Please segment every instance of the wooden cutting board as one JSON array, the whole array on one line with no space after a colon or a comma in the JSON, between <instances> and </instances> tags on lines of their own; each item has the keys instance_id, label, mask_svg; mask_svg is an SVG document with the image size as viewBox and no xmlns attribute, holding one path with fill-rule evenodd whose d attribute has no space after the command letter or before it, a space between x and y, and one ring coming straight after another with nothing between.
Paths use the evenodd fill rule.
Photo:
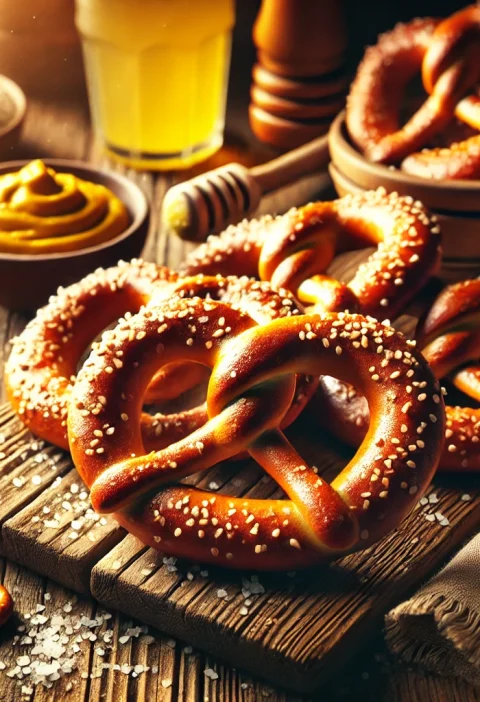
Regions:
<instances>
[{"instance_id":1,"label":"wooden cutting board","mask_svg":"<svg viewBox=\"0 0 480 702\"><path fill-rule=\"evenodd\" d=\"M437 478L428 500L423 500L399 529L376 546L327 566L286 574L243 573L177 562L148 549L117 526L113 518L96 516L89 506L88 493L66 454L31 437L7 405L0 408L0 549L2 554L77 591L90 592L103 604L120 610L182 640L275 683L302 692L312 692L360 646L364 635L392 605L400 600L438 566L480 524L480 479ZM189 482L223 493L267 498L280 492L251 460L238 465L217 466L204 475L193 476ZM302 417L289 436L306 458L329 478L348 460L348 453L331 438L320 432L308 417Z\"/></svg>"}]
</instances>

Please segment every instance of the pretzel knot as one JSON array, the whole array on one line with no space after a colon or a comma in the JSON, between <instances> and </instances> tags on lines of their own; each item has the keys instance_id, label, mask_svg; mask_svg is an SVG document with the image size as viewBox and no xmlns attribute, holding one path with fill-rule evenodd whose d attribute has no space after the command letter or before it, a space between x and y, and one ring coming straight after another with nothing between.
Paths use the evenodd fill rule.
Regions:
<instances>
[{"instance_id":1,"label":"pretzel knot","mask_svg":"<svg viewBox=\"0 0 480 702\"><path fill-rule=\"evenodd\" d=\"M381 188L359 195L349 195L331 202L316 202L290 211L275 219L268 217L243 223L209 239L190 254L182 267L183 274L213 273L230 274L234 272L269 280L275 289L286 288L303 303L313 305L312 311L357 311L380 318L395 318L421 288L436 268L440 255L440 230L436 221L420 203ZM324 274L336 253L372 245L378 248L357 270L347 285Z\"/></svg>"},{"instance_id":2,"label":"pretzel knot","mask_svg":"<svg viewBox=\"0 0 480 702\"><path fill-rule=\"evenodd\" d=\"M444 411L438 384L423 358L396 331L370 318L350 314L301 315L256 325L251 317L220 302L177 298L162 306L147 308L106 334L80 372L69 405L68 429L73 461L91 490L92 503L97 511L114 511L120 523L148 544L166 553L240 568L287 569L333 558L375 542L399 523L426 488L437 466L444 429ZM330 485L305 463L279 428L293 398L296 373L329 373L356 384L367 397L373 415L368 437L347 467ZM172 359L196 361L213 368L207 394L208 422L187 437L161 451L145 454L140 429L142 399L151 377ZM287 500L260 500L214 494L178 484L179 480L224 460L245 449L287 493ZM122 351L123 365L112 373L105 372L118 352ZM408 377L416 388L409 396L404 388ZM105 398L98 413L92 413L100 395ZM390 361L385 371L380 363L385 357ZM408 401L408 414L401 410Z\"/></svg>"},{"instance_id":3,"label":"pretzel knot","mask_svg":"<svg viewBox=\"0 0 480 702\"><path fill-rule=\"evenodd\" d=\"M480 129L480 101L476 92L480 81L480 55L479 44L480 8L476 4L458 12L441 22L429 18L398 25L391 31L381 36L376 46L370 47L359 67L348 98L346 120L350 136L370 160L388 164L402 163L402 169L416 175L433 178L475 178L480 172L480 138L476 136L447 148L419 150L444 129L455 116L476 129ZM400 127L400 114L408 82L420 71L428 98L404 125Z\"/></svg>"}]
</instances>

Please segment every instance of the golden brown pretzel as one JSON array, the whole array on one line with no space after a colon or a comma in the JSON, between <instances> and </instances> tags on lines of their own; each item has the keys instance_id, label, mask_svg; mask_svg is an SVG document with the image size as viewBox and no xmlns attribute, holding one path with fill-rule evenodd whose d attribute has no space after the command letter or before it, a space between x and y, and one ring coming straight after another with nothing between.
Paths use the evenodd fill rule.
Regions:
<instances>
[{"instance_id":1,"label":"golden brown pretzel","mask_svg":"<svg viewBox=\"0 0 480 702\"><path fill-rule=\"evenodd\" d=\"M480 401L480 376L478 360L480 356L480 280L469 280L447 287L438 297L423 320L419 323L416 335L421 349L437 378L449 377L456 387L475 400ZM349 444L356 446L361 442L368 428L369 415L366 401L353 387L349 387L333 378L323 377L320 381L320 387L317 398L319 403L318 415L324 425ZM441 470L474 471L480 470L480 410L468 407L446 406L446 440L439 466Z\"/></svg>"},{"instance_id":2,"label":"golden brown pretzel","mask_svg":"<svg viewBox=\"0 0 480 702\"><path fill-rule=\"evenodd\" d=\"M426 149L408 156L402 163L402 169L415 176L439 180L454 179L480 179L480 134L460 142L456 142L446 147L439 147L431 149Z\"/></svg>"},{"instance_id":3,"label":"golden brown pretzel","mask_svg":"<svg viewBox=\"0 0 480 702\"><path fill-rule=\"evenodd\" d=\"M166 553L240 568L289 569L336 557L375 542L399 523L428 485L437 465L444 431L444 411L438 384L423 358L391 328L359 315L305 315L275 320L261 327L248 316L220 302L178 299L159 307L148 308L106 333L81 370L71 398L68 421L69 437L75 464L91 490L92 505L99 511L115 511L118 521L146 543ZM297 373L319 374L327 372L359 385L369 399L373 419L368 437L346 469L330 485L305 463L278 428L291 403ZM212 368L207 398L209 422L188 437L162 451L144 454L140 429L141 400L151 378L161 366L177 358L204 363ZM171 483L246 449L286 491L289 500L258 500L218 495ZM118 352L123 352L124 365L112 374L105 372ZM90 412L100 394L106 398L99 415ZM405 386L407 377L420 386L407 398ZM388 372L381 370L381 361L388 352L393 356ZM410 410L405 415L401 408L408 399ZM423 431L424 446L420 445L418 429ZM92 450L93 437L101 438Z\"/></svg>"},{"instance_id":4,"label":"golden brown pretzel","mask_svg":"<svg viewBox=\"0 0 480 702\"><path fill-rule=\"evenodd\" d=\"M455 115L476 128L480 127L480 111L477 98L473 95L465 97L478 84L480 77L480 64L478 60L478 41L471 41L472 27L478 32L478 7L471 6L442 22L430 18L414 20L407 24L399 24L391 31L381 36L377 44L367 50L352 84L347 103L346 123L351 138L370 160L388 164L397 164L403 161L402 168L418 175L435 177L474 177L478 150L476 142L469 141L446 152L435 151L411 155L427 144L431 138L443 130ZM408 82L421 70L427 95L425 102L403 126L399 122ZM448 170L445 169L447 157L450 163Z\"/></svg>"},{"instance_id":5,"label":"golden brown pretzel","mask_svg":"<svg viewBox=\"0 0 480 702\"><path fill-rule=\"evenodd\" d=\"M181 268L183 274L216 273L227 275L235 272L270 280L275 288L285 287L303 302L316 305L315 311L347 309L355 309L378 318L394 318L415 295L435 269L440 255L439 227L420 202L380 189L359 195L347 196L332 202L312 203L276 218L266 217L241 224L209 239L190 254ZM375 244L378 248L360 268L347 286L323 275L336 252Z\"/></svg>"},{"instance_id":6,"label":"golden brown pretzel","mask_svg":"<svg viewBox=\"0 0 480 702\"><path fill-rule=\"evenodd\" d=\"M433 94L437 83L445 72L456 62L460 63L465 73L465 84L478 85L480 77L480 7L477 3L458 11L438 24L428 44L428 49L422 61L422 79L425 89L429 94ZM474 93L461 99L455 106L455 116L478 130L480 126L480 107L478 95Z\"/></svg>"},{"instance_id":7,"label":"golden brown pretzel","mask_svg":"<svg viewBox=\"0 0 480 702\"><path fill-rule=\"evenodd\" d=\"M442 291L419 324L417 330L417 337L431 366L438 377L448 376L456 387L475 400L480 401L479 372L480 346L480 279L463 281L449 286ZM480 410L477 418L480 422Z\"/></svg>"},{"instance_id":8,"label":"golden brown pretzel","mask_svg":"<svg viewBox=\"0 0 480 702\"><path fill-rule=\"evenodd\" d=\"M347 129L353 141L370 160L388 163L397 163L414 151L419 149L436 133L442 130L450 119L454 105L447 111L439 111L436 97L431 96L407 124L401 127L400 114L408 82L419 72L433 32L438 23L435 19L427 18L414 20L407 24L399 24L392 30L380 36L376 45L368 48L359 66L347 99L346 120Z\"/></svg>"}]
</instances>

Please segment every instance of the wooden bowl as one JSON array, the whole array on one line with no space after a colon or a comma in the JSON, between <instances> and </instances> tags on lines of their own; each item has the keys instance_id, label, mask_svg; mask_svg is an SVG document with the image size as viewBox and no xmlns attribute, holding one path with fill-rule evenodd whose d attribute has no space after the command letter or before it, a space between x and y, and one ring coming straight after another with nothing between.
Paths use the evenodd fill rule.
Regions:
<instances>
[{"instance_id":1,"label":"wooden bowl","mask_svg":"<svg viewBox=\"0 0 480 702\"><path fill-rule=\"evenodd\" d=\"M480 276L480 215L476 218L473 213L459 213L435 212L442 231L443 252L442 267L439 276L446 282L452 282ZM349 194L359 194L367 190L351 180L332 162L329 166L329 173L335 188L340 197Z\"/></svg>"},{"instance_id":2,"label":"wooden bowl","mask_svg":"<svg viewBox=\"0 0 480 702\"><path fill-rule=\"evenodd\" d=\"M404 173L398 169L370 162L353 146L347 134L344 113L340 113L333 123L329 133L329 145L331 158L330 175L337 191L341 195L375 189L382 186L389 192L395 191L403 195L408 195L420 201L436 215L442 231L443 257L441 277L450 280L459 280L480 275L480 181L456 180L446 180L440 181L423 179Z\"/></svg>"},{"instance_id":3,"label":"wooden bowl","mask_svg":"<svg viewBox=\"0 0 480 702\"><path fill-rule=\"evenodd\" d=\"M27 104L25 95L19 86L12 80L0 74L0 159L8 158L12 149L15 147L18 141L26 112Z\"/></svg>"},{"instance_id":4,"label":"wooden bowl","mask_svg":"<svg viewBox=\"0 0 480 702\"><path fill-rule=\"evenodd\" d=\"M77 251L34 255L0 253L0 304L11 309L26 311L33 311L45 303L58 287L67 285L77 281L97 268L112 265L121 259L128 260L141 254L147 237L149 221L149 209L146 197L140 188L127 178L116 173L101 170L82 162L67 160L45 159L45 163L59 172L69 172L82 179L103 185L111 190L126 206L130 215L131 223L124 232L107 242ZM20 169L30 161L3 162L0 166L0 175Z\"/></svg>"}]
</instances>

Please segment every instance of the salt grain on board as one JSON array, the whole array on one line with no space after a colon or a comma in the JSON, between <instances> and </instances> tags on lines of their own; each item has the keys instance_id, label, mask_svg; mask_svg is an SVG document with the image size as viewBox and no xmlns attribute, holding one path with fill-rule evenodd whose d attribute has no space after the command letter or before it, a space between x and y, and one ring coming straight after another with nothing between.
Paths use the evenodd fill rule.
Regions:
<instances>
[{"instance_id":1,"label":"salt grain on board","mask_svg":"<svg viewBox=\"0 0 480 702\"><path fill-rule=\"evenodd\" d=\"M73 610L72 602L67 602L63 607L48 615L44 613L46 608L44 604L38 603L33 610L23 615L23 621L18 624L16 633L11 644L18 654L9 668L4 661L0 661L0 670L4 670L7 677L21 681L23 695L34 694L34 688L38 685L48 688L53 687L56 681L74 672L83 657L81 645L83 641L103 642L94 649L97 656L102 660L114 646L114 630L100 631L112 618L112 614L104 612L92 618L85 615L70 614ZM133 665L126 663L121 665L102 662L95 672L90 673L82 672L80 677L84 679L101 677L103 670L117 671L126 676L136 677L147 672L158 673L158 666L151 667L141 664ZM148 634L148 627L143 625L128 628L118 639L119 644L125 644L133 638L140 638L141 642L147 645L154 643L154 637ZM176 642L170 638L166 643L171 648L175 648ZM44 602L51 601L51 593L45 593ZM65 690L73 689L72 683L67 683Z\"/></svg>"}]
</instances>

